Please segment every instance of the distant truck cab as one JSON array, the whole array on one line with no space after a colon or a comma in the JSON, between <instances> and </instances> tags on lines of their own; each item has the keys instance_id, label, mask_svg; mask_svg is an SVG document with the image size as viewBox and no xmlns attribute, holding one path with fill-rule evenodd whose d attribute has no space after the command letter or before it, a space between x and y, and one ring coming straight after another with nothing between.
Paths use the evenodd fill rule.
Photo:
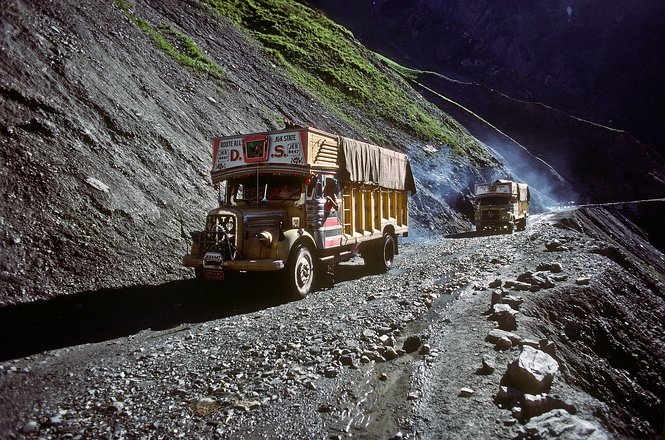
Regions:
<instances>
[{"instance_id":1,"label":"distant truck cab","mask_svg":"<svg viewBox=\"0 0 665 440\"><path fill-rule=\"evenodd\" d=\"M220 186L220 206L208 213L204 230L191 232L192 242L191 252L183 257L183 265L194 268L197 278L222 280L231 272L282 271L287 288L294 296L302 298L310 292L314 278L320 274L331 276L334 265L360 254L366 262L383 271L389 270L398 251L397 237L408 235L408 192L415 193L415 184L407 155L369 144L338 136L308 127L296 127L283 130L216 138L212 139L213 153L212 181L215 186Z\"/></svg>"},{"instance_id":2,"label":"distant truck cab","mask_svg":"<svg viewBox=\"0 0 665 440\"><path fill-rule=\"evenodd\" d=\"M498 231L505 231L511 233L514 229L522 230L526 228L529 209L530 192L527 184L504 180L498 180L492 183L476 184L474 193L475 203L475 222L477 231L491 230Z\"/></svg>"}]
</instances>

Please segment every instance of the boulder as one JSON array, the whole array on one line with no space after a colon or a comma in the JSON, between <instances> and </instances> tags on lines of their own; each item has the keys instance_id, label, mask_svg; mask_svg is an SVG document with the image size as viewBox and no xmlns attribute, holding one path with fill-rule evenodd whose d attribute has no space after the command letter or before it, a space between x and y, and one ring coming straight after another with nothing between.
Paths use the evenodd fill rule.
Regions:
<instances>
[{"instance_id":1,"label":"boulder","mask_svg":"<svg viewBox=\"0 0 665 440\"><path fill-rule=\"evenodd\" d=\"M548 391L559 368L558 362L550 355L540 350L524 345L519 357L509 365L504 377L507 385L520 390L526 393L537 394Z\"/></svg>"},{"instance_id":2,"label":"boulder","mask_svg":"<svg viewBox=\"0 0 665 440\"><path fill-rule=\"evenodd\" d=\"M557 409L536 417L532 418L528 423L521 427L516 438L521 439L547 439L556 438L564 440L598 440L607 439L608 437L602 430L593 424L567 412L563 409Z\"/></svg>"},{"instance_id":3,"label":"boulder","mask_svg":"<svg viewBox=\"0 0 665 440\"><path fill-rule=\"evenodd\" d=\"M492 309L492 312L489 318L491 320L496 321L500 329L508 331L517 329L517 325L516 316L518 312L511 307L507 304L495 304Z\"/></svg>"}]
</instances>

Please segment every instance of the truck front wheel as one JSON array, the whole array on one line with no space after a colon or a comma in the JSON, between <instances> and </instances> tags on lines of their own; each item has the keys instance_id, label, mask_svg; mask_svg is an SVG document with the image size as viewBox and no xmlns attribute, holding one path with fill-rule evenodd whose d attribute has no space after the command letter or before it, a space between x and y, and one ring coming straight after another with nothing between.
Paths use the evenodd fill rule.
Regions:
<instances>
[{"instance_id":1,"label":"truck front wheel","mask_svg":"<svg viewBox=\"0 0 665 440\"><path fill-rule=\"evenodd\" d=\"M313 257L309 248L303 245L299 245L291 251L286 267L287 287L290 295L297 299L304 299L310 292L315 272L315 266Z\"/></svg>"}]
</instances>

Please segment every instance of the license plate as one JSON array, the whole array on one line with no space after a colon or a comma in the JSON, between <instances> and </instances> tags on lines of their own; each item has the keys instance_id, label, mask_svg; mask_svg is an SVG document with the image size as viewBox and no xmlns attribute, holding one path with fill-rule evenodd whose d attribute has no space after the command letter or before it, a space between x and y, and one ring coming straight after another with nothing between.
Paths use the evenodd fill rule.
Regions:
<instances>
[{"instance_id":1,"label":"license plate","mask_svg":"<svg viewBox=\"0 0 665 440\"><path fill-rule=\"evenodd\" d=\"M223 255L220 253L211 252L207 252L204 256L203 260L205 261L222 262L223 260Z\"/></svg>"},{"instance_id":2,"label":"license plate","mask_svg":"<svg viewBox=\"0 0 665 440\"><path fill-rule=\"evenodd\" d=\"M216 280L224 280L224 272L222 271L204 270L203 273L203 278L207 279Z\"/></svg>"}]
</instances>

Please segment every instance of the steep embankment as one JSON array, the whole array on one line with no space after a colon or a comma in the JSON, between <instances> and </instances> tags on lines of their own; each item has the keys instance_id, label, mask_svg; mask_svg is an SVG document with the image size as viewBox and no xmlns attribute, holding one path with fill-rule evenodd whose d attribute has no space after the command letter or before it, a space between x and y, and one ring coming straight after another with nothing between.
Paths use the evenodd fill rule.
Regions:
<instances>
[{"instance_id":1,"label":"steep embankment","mask_svg":"<svg viewBox=\"0 0 665 440\"><path fill-rule=\"evenodd\" d=\"M0 183L4 189L0 211L3 234L0 244L0 304L14 303L66 293L163 281L188 276L178 263L185 249L180 230L199 228L206 211L215 205L215 195L209 184L209 139L216 135L281 128L284 118L330 131L420 153L419 145L430 144L457 174L444 176L449 185L446 198L425 187L416 199L413 214L433 226L465 224L463 218L450 207L471 179L498 165L459 124L424 101L342 28L302 5L279 0L250 3L157 0L130 2L16 0L7 3L0 12L2 58L0 90L2 109Z\"/></svg>"}]
</instances>

